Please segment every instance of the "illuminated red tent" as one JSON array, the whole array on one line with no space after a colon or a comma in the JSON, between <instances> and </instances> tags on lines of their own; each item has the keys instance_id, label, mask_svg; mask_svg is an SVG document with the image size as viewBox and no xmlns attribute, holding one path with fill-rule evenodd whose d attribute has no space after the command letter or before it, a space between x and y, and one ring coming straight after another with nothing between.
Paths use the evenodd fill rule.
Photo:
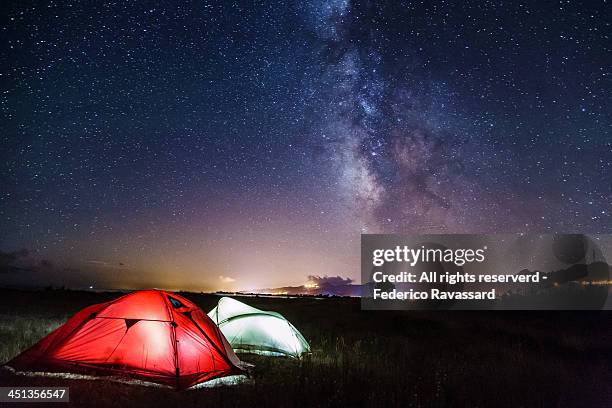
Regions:
<instances>
[{"instance_id":1,"label":"illuminated red tent","mask_svg":"<svg viewBox=\"0 0 612 408\"><path fill-rule=\"evenodd\" d=\"M125 376L180 388L186 388L201 382L225 376L244 373L242 364L219 329L203 311L190 301L176 294L157 290L146 290L132 293L109 302L90 306L80 311L63 325L7 364L19 371L67 372L100 375Z\"/></svg>"}]
</instances>

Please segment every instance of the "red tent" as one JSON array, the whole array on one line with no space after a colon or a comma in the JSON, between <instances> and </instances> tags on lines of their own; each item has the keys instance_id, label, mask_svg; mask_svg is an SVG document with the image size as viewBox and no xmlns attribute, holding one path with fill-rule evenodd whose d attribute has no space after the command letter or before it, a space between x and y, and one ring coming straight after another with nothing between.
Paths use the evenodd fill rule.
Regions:
<instances>
[{"instance_id":1,"label":"red tent","mask_svg":"<svg viewBox=\"0 0 612 408\"><path fill-rule=\"evenodd\" d=\"M180 388L186 388L201 382L224 376L243 373L242 364L219 329L201 309L187 299L173 293L155 290L146 290L132 293L109 302L90 306L80 311L63 325L7 364L19 371L75 372L97 375L112 375L125 376Z\"/></svg>"}]
</instances>

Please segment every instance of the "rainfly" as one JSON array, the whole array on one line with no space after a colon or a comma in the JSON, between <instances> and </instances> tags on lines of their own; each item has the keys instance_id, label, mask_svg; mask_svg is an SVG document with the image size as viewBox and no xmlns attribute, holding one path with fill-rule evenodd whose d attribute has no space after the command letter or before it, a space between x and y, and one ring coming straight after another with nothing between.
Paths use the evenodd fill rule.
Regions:
<instances>
[{"instance_id":1,"label":"rainfly","mask_svg":"<svg viewBox=\"0 0 612 408\"><path fill-rule=\"evenodd\" d=\"M110 302L90 306L80 311L60 327L11 361L7 365L18 371L37 372L81 373L91 375L108 375L132 378L179 388L186 388L202 382L242 373L244 367L219 329L201 309L185 298L173 293L155 290L133 292Z\"/></svg>"},{"instance_id":2,"label":"rainfly","mask_svg":"<svg viewBox=\"0 0 612 408\"><path fill-rule=\"evenodd\" d=\"M272 311L263 311L228 297L222 297L215 308L207 314L217 324L235 351L269 355L297 357L310 350L309 344L298 330L280 314Z\"/></svg>"}]
</instances>

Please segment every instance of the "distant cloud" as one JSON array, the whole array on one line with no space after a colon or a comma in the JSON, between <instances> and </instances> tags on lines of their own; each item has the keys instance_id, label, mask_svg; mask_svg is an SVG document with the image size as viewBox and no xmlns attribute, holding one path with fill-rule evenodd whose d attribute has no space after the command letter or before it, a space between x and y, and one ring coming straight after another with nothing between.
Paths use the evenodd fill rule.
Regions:
<instances>
[{"instance_id":1,"label":"distant cloud","mask_svg":"<svg viewBox=\"0 0 612 408\"><path fill-rule=\"evenodd\" d=\"M349 278L343 278L339 276L328 276L308 275L306 284L299 286L289 286L283 287L262 289L257 291L259 293L270 293L294 295L299 294L322 295L355 296L360 296L361 292L361 286L354 283L353 279Z\"/></svg>"},{"instance_id":2,"label":"distant cloud","mask_svg":"<svg viewBox=\"0 0 612 408\"><path fill-rule=\"evenodd\" d=\"M339 276L327 276L309 275L308 280L307 287L313 289L311 290L322 294L337 295L352 295L356 292L358 293L359 286L353 284L353 279L349 278L343 278Z\"/></svg>"},{"instance_id":3,"label":"distant cloud","mask_svg":"<svg viewBox=\"0 0 612 408\"><path fill-rule=\"evenodd\" d=\"M98 260L88 260L87 263L102 267L109 268L114 268L123 269L125 268L125 264L121 262L110 262Z\"/></svg>"},{"instance_id":4,"label":"distant cloud","mask_svg":"<svg viewBox=\"0 0 612 408\"><path fill-rule=\"evenodd\" d=\"M227 283L231 283L236 281L237 280L231 277L220 275L219 278L222 282Z\"/></svg>"},{"instance_id":5,"label":"distant cloud","mask_svg":"<svg viewBox=\"0 0 612 408\"><path fill-rule=\"evenodd\" d=\"M0 274L7 273L36 272L40 272L50 274L58 272L60 269L56 268L54 264L50 261L45 259L37 260L30 257L30 252L26 249L22 249L17 251L7 252L0 250Z\"/></svg>"},{"instance_id":6,"label":"distant cloud","mask_svg":"<svg viewBox=\"0 0 612 408\"><path fill-rule=\"evenodd\" d=\"M28 257L29 253L30 252L26 249L16 251L8 252L0 251L0 273L8 273L21 271L28 270L25 268L20 265L18 265L21 260Z\"/></svg>"},{"instance_id":7,"label":"distant cloud","mask_svg":"<svg viewBox=\"0 0 612 408\"><path fill-rule=\"evenodd\" d=\"M339 276L328 276L308 275L308 281L313 283L319 285L319 287L324 286L340 286L349 285L353 283L353 279L349 278L343 278Z\"/></svg>"}]
</instances>

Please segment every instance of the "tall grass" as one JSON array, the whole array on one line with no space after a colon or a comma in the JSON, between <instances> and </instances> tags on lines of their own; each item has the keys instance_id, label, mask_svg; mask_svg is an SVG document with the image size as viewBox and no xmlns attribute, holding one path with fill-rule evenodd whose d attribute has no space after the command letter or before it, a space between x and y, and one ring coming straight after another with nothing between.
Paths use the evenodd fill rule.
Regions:
<instances>
[{"instance_id":1,"label":"tall grass","mask_svg":"<svg viewBox=\"0 0 612 408\"><path fill-rule=\"evenodd\" d=\"M557 313L527 312L497 313L363 312L355 299L282 299L255 298L245 300L254 306L283 313L310 341L313 353L299 360L249 355L241 355L244 360L255 364L251 382L242 385L180 392L110 382L1 376L0 383L20 385L67 385L71 387L70 396L75 405L113 407L119 406L166 407L174 406L215 407L459 407L605 407L612 401L611 371L612 351L612 315L604 312ZM86 304L96 303L91 294L48 293L38 300L44 310L36 307L38 297L24 292L18 298L30 297L30 308L14 313L3 313L0 317L0 357L7 360L42 337ZM207 311L218 300L214 296L186 294Z\"/></svg>"},{"instance_id":2,"label":"tall grass","mask_svg":"<svg viewBox=\"0 0 612 408\"><path fill-rule=\"evenodd\" d=\"M7 315L0 315L0 362L5 362L12 358L35 343L40 339L64 323L66 317L57 318L35 317L26 315L21 316Z\"/></svg>"}]
</instances>

